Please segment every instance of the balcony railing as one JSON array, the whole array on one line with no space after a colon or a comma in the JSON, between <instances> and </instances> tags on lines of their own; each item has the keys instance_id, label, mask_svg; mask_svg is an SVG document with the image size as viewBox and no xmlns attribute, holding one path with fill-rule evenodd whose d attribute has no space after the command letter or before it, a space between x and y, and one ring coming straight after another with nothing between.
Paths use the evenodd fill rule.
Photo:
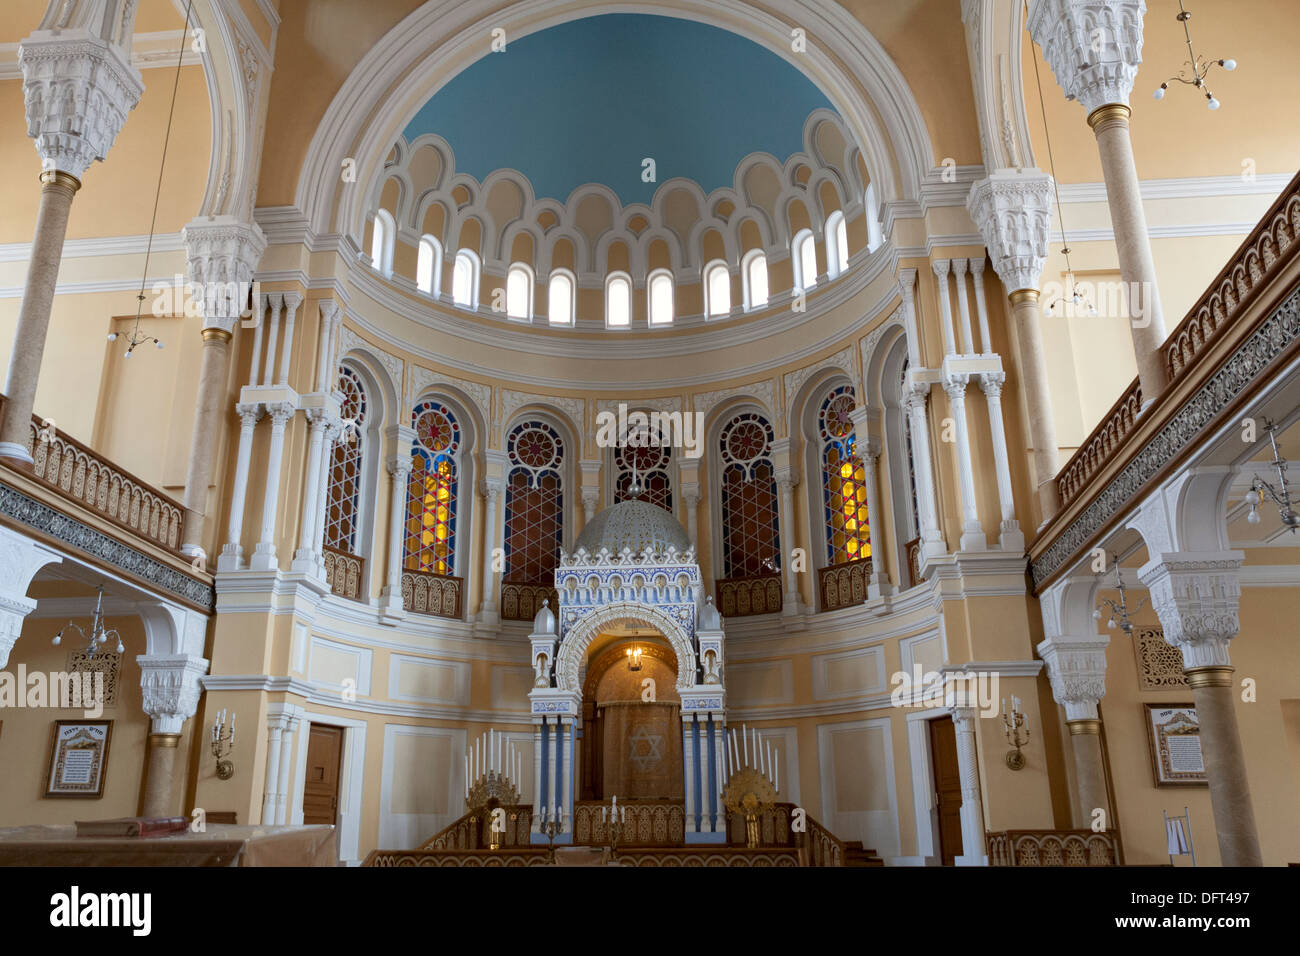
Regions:
<instances>
[{"instance_id":1,"label":"balcony railing","mask_svg":"<svg viewBox=\"0 0 1300 956\"><path fill-rule=\"evenodd\" d=\"M34 460L33 473L39 481L65 498L100 515L133 535L137 535L179 556L184 511L182 505L148 485L79 442L58 431L52 422L45 424L34 415L30 428L28 449Z\"/></svg>"},{"instance_id":2,"label":"balcony railing","mask_svg":"<svg viewBox=\"0 0 1300 956\"><path fill-rule=\"evenodd\" d=\"M726 618L749 616L781 612L783 606L780 574L773 573L751 577L719 579L716 583L716 596L718 611Z\"/></svg>"},{"instance_id":3,"label":"balcony railing","mask_svg":"<svg viewBox=\"0 0 1300 956\"><path fill-rule=\"evenodd\" d=\"M464 580L458 577L437 575L421 571L403 570L401 578L403 608L408 611L455 619L461 618L464 586Z\"/></svg>"},{"instance_id":4,"label":"balcony railing","mask_svg":"<svg viewBox=\"0 0 1300 956\"><path fill-rule=\"evenodd\" d=\"M324 546L323 550L327 584L332 594L356 601L364 601L361 592L362 573L364 564L363 558L329 546Z\"/></svg>"},{"instance_id":5,"label":"balcony railing","mask_svg":"<svg viewBox=\"0 0 1300 956\"><path fill-rule=\"evenodd\" d=\"M818 577L822 611L830 611L860 605L866 601L868 581L872 572L872 559L868 557L849 562L829 566L819 570Z\"/></svg>"},{"instance_id":6,"label":"balcony railing","mask_svg":"<svg viewBox=\"0 0 1300 956\"><path fill-rule=\"evenodd\" d=\"M501 616L503 620L522 621L533 621L544 600L548 600L550 609L555 612L559 603L557 590L552 586L540 584L528 584L513 582L503 582L501 586Z\"/></svg>"},{"instance_id":7,"label":"balcony railing","mask_svg":"<svg viewBox=\"0 0 1300 956\"><path fill-rule=\"evenodd\" d=\"M991 866L1042 867L1058 866L1071 867L1116 866L1121 860L1118 835L1113 831L1095 832L1091 830L1025 830L988 833L989 862Z\"/></svg>"},{"instance_id":8,"label":"balcony railing","mask_svg":"<svg viewBox=\"0 0 1300 956\"><path fill-rule=\"evenodd\" d=\"M1300 176L1295 177L1210 286L1166 340L1161 349L1167 379L1166 395L1201 362L1224 332L1253 300L1259 289L1296 255L1296 237L1300 232ZM1143 398L1138 382L1132 383L1058 474L1057 485L1063 509L1087 489L1093 476L1103 469L1125 447L1137 421Z\"/></svg>"},{"instance_id":9,"label":"balcony railing","mask_svg":"<svg viewBox=\"0 0 1300 956\"><path fill-rule=\"evenodd\" d=\"M904 547L907 565L907 573L910 586L916 586L922 582L921 540L919 536L907 542Z\"/></svg>"}]
</instances>

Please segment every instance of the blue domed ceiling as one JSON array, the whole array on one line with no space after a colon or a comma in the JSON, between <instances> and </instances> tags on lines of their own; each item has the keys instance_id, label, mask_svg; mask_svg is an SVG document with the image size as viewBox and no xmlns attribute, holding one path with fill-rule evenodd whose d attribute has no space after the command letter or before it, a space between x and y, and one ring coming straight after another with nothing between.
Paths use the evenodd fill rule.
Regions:
<instances>
[{"instance_id":1,"label":"blue domed ceiling","mask_svg":"<svg viewBox=\"0 0 1300 956\"><path fill-rule=\"evenodd\" d=\"M832 106L818 88L792 65L749 40L714 27L665 16L613 14L583 19L508 41L506 51L484 56L451 80L423 106L403 132L408 142L425 132L441 135L454 150L456 169L481 180L498 168L514 168L528 177L537 196L565 201L575 188L591 181L613 188L623 204L650 201L658 185L677 176L694 180L706 191L732 184L736 164L751 152L767 151L782 161L802 149L803 123L814 109ZM642 160L654 158L657 182L642 182Z\"/></svg>"}]
</instances>

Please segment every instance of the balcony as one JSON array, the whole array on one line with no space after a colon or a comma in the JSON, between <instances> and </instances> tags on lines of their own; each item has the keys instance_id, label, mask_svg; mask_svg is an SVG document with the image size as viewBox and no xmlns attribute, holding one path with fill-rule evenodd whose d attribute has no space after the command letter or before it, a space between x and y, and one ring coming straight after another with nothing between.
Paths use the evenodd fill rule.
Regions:
<instances>
[{"instance_id":1,"label":"balcony","mask_svg":"<svg viewBox=\"0 0 1300 956\"><path fill-rule=\"evenodd\" d=\"M826 567L818 571L818 588L821 604L820 609L824 612L860 605L867 600L868 581L872 572L872 559L868 557Z\"/></svg>"},{"instance_id":2,"label":"balcony","mask_svg":"<svg viewBox=\"0 0 1300 956\"><path fill-rule=\"evenodd\" d=\"M181 553L184 506L70 436L58 430L53 421L34 416L28 432L28 450L35 463L29 467L10 459L0 459L0 518L16 529L86 558L91 563L107 565L149 587L204 612L211 612L216 603L210 577L201 564Z\"/></svg>"},{"instance_id":3,"label":"balcony","mask_svg":"<svg viewBox=\"0 0 1300 956\"><path fill-rule=\"evenodd\" d=\"M773 573L749 577L719 579L715 584L717 608L725 619L781 612L783 606L780 574Z\"/></svg>"},{"instance_id":4,"label":"balcony","mask_svg":"<svg viewBox=\"0 0 1300 956\"><path fill-rule=\"evenodd\" d=\"M1132 383L1058 474L1056 482L1062 506L1029 549L1035 591L1040 591L1107 532L1124 508L1181 466L1202 438L1245 406L1260 384L1300 352L1300 175L1295 177L1186 316L1171 333L1160 350L1168 384L1146 411L1138 381Z\"/></svg>"},{"instance_id":5,"label":"balcony","mask_svg":"<svg viewBox=\"0 0 1300 956\"><path fill-rule=\"evenodd\" d=\"M403 606L406 611L454 619L461 619L464 588L464 578L440 575L420 571L403 570L401 577L401 589Z\"/></svg>"},{"instance_id":6,"label":"balcony","mask_svg":"<svg viewBox=\"0 0 1300 956\"><path fill-rule=\"evenodd\" d=\"M503 620L532 622L542 606L543 601L549 601L549 607L554 612L559 607L558 591L550 585L513 582L503 582L501 586L501 616Z\"/></svg>"},{"instance_id":7,"label":"balcony","mask_svg":"<svg viewBox=\"0 0 1300 956\"><path fill-rule=\"evenodd\" d=\"M364 558L327 546L323 546L326 581L331 593L344 598L365 603L365 599L361 594L361 587Z\"/></svg>"}]
</instances>

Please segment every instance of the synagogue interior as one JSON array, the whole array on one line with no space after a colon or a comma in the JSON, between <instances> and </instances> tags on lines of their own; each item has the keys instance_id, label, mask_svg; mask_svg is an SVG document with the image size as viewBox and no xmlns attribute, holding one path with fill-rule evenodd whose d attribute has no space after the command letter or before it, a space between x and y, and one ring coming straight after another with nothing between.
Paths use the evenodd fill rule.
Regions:
<instances>
[{"instance_id":1,"label":"synagogue interior","mask_svg":"<svg viewBox=\"0 0 1300 956\"><path fill-rule=\"evenodd\" d=\"M1280 867L1300 864L1300 489L1287 457L1300 457L1300 105L1289 0L673 0L652 4L577 0L6 0L0 13L0 726L0 863L186 861L384 867L1120 867Z\"/></svg>"}]
</instances>

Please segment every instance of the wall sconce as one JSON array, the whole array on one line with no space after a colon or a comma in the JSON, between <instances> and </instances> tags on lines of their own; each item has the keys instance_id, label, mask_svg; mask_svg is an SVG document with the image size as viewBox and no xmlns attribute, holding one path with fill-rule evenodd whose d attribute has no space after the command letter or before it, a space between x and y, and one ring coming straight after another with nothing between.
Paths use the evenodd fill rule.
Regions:
<instances>
[{"instance_id":1,"label":"wall sconce","mask_svg":"<svg viewBox=\"0 0 1300 956\"><path fill-rule=\"evenodd\" d=\"M217 718L213 726L210 744L213 755L216 759L216 776L222 780L227 780L233 777L234 771L233 762L226 758L232 751L235 738L235 714L231 714L228 729L226 725L226 710L218 713Z\"/></svg>"},{"instance_id":2,"label":"wall sconce","mask_svg":"<svg viewBox=\"0 0 1300 956\"><path fill-rule=\"evenodd\" d=\"M1018 697L1012 696L1010 710L1008 710L1007 700L1003 697L1002 706L1002 715L1007 741L1014 747L1006 753L1005 762L1009 769L1016 771L1022 770L1026 762L1021 748L1029 741L1029 733L1025 726L1025 716L1021 709L1021 702ZM1020 736L1023 729L1023 738Z\"/></svg>"},{"instance_id":3,"label":"wall sconce","mask_svg":"<svg viewBox=\"0 0 1300 956\"><path fill-rule=\"evenodd\" d=\"M634 645L626 650L626 654L628 659L628 667L629 671L636 672L642 670L642 659L643 653L639 645Z\"/></svg>"}]
</instances>

